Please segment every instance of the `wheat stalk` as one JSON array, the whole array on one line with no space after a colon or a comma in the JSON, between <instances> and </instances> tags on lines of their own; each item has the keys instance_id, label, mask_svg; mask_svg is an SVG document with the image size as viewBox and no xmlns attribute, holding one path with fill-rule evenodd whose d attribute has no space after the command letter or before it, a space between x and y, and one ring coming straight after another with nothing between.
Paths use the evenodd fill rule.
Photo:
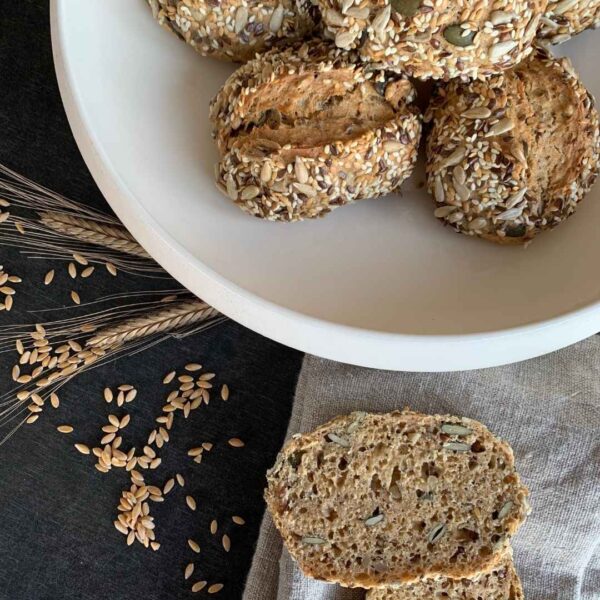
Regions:
<instances>
[{"instance_id":1,"label":"wheat stalk","mask_svg":"<svg viewBox=\"0 0 600 600\"><path fill-rule=\"evenodd\" d=\"M151 258L145 250L140 246L129 232L123 227L110 225L89 219L73 216L69 214L49 211L39 213L40 221L45 225L53 230L85 242L99 245L143 258Z\"/></svg>"},{"instance_id":2,"label":"wheat stalk","mask_svg":"<svg viewBox=\"0 0 600 600\"><path fill-rule=\"evenodd\" d=\"M107 349L105 348L118 347L124 343L158 333L166 333L202 321L218 316L219 312L201 300L195 300L154 312L146 316L133 318L115 326L109 327L96 332L94 336L86 342L86 347Z\"/></svg>"}]
</instances>

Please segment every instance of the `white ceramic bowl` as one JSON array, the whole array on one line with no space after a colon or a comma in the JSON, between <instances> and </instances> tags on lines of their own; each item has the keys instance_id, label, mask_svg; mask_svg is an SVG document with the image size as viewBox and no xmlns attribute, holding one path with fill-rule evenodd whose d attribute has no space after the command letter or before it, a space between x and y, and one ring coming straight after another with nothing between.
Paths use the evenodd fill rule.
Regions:
<instances>
[{"instance_id":1,"label":"white ceramic bowl","mask_svg":"<svg viewBox=\"0 0 600 600\"><path fill-rule=\"evenodd\" d=\"M521 360L563 347L600 330L600 184L586 198L575 216L554 231L542 235L527 249L502 247L461 236L441 226L432 215L433 202L422 190L422 167L403 187L402 194L341 208L323 220L295 224L267 223L248 217L215 190L212 173L217 154L209 136L208 103L234 67L198 55L155 23L144 0L53 0L52 29L56 69L67 114L84 159L113 209L151 255L185 286L238 322L271 338L314 354L359 365L400 370L438 371L477 368ZM597 67L600 32L587 32L558 49L572 57L590 91L600 94L600 72Z\"/></svg>"}]
</instances>

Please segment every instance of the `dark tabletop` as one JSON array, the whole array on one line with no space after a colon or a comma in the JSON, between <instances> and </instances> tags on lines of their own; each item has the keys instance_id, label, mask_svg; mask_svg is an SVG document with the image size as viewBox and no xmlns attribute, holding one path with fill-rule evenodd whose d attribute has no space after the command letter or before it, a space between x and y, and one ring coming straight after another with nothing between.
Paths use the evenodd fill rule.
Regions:
<instances>
[{"instance_id":1,"label":"dark tabletop","mask_svg":"<svg viewBox=\"0 0 600 600\"><path fill-rule=\"evenodd\" d=\"M45 409L38 421L19 430L0 449L0 599L148 599L203 597L189 592L191 582L201 579L226 584L214 598L240 599L263 511L262 491L265 470L270 466L285 434L302 355L229 321L180 340L171 338L143 352L79 375L61 390L59 410ZM0 163L57 192L110 212L78 152L63 110L53 68L47 0L0 0ZM128 474L122 468L103 474L95 470L93 457L81 455L73 447L74 442L93 444L109 412L130 412L132 420L124 435L127 446L142 446L165 400L164 374L194 361L217 374L215 381L228 384L232 394L227 402L216 399L184 420L176 420L169 443L161 450L162 466L147 473L149 482L161 485L179 471L187 479L184 491L176 487L163 503L152 504L160 548L156 553L135 542L130 548L113 526L121 491L130 485ZM27 259L15 249L0 246L0 262L7 271L22 277L11 313L0 312L0 324L34 322L43 314L35 311L67 305L71 285L63 262ZM149 280L121 273L115 278L102 271L94 276L94 296L149 288ZM102 400L103 387L131 383L138 389L138 398L119 411ZM12 388L10 370L15 361L15 352L0 354L0 394ZM200 464L194 464L186 452L203 441L215 444ZM50 267L58 270L55 282L47 289L40 283ZM192 559L196 570L190 581L183 581L183 568ZM72 435L59 435L55 426L66 422L76 428ZM199 507L194 513L185 504L185 494L194 495ZM232 549L227 554L220 545L223 532L231 537ZM245 440L245 448L235 449L226 443L232 436ZM186 544L188 537L200 543L201 554L194 554ZM243 515L247 525L238 526L231 522L231 515ZM210 535L209 526L213 518L219 522L219 535ZM159 281L156 286L179 287L174 281Z\"/></svg>"}]
</instances>

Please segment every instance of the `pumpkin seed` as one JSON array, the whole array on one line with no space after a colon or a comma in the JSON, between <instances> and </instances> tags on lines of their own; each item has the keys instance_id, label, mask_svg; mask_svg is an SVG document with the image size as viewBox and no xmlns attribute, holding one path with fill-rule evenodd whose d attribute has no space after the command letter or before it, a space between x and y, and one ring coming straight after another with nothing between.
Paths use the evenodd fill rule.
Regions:
<instances>
[{"instance_id":1,"label":"pumpkin seed","mask_svg":"<svg viewBox=\"0 0 600 600\"><path fill-rule=\"evenodd\" d=\"M384 514L379 514L370 517L365 520L365 526L370 527L376 525L381 522L382 522L384 518Z\"/></svg>"},{"instance_id":2,"label":"pumpkin seed","mask_svg":"<svg viewBox=\"0 0 600 600\"><path fill-rule=\"evenodd\" d=\"M500 520L504 519L509 513L511 510L513 506L513 502L512 501L508 501L503 505L498 514L498 515L497 519Z\"/></svg>"},{"instance_id":3,"label":"pumpkin seed","mask_svg":"<svg viewBox=\"0 0 600 600\"><path fill-rule=\"evenodd\" d=\"M419 9L421 4L421 0L391 0L391 8L396 12L407 18L413 17L417 13Z\"/></svg>"},{"instance_id":4,"label":"pumpkin seed","mask_svg":"<svg viewBox=\"0 0 600 600\"><path fill-rule=\"evenodd\" d=\"M459 442L448 442L443 444L443 449L456 452L468 452L470 449L470 445L465 443Z\"/></svg>"},{"instance_id":5,"label":"pumpkin seed","mask_svg":"<svg viewBox=\"0 0 600 600\"><path fill-rule=\"evenodd\" d=\"M308 536L301 539L304 544L319 545L327 543L324 539L314 536Z\"/></svg>"},{"instance_id":6,"label":"pumpkin seed","mask_svg":"<svg viewBox=\"0 0 600 600\"><path fill-rule=\"evenodd\" d=\"M465 30L461 24L455 24L446 27L444 30L443 36L449 43L458 47L465 47L472 44L476 34L476 32L470 31L465 35Z\"/></svg>"},{"instance_id":7,"label":"pumpkin seed","mask_svg":"<svg viewBox=\"0 0 600 600\"><path fill-rule=\"evenodd\" d=\"M327 433L327 438L332 442L337 444L343 447L350 447L350 442L345 438L339 436L334 433L329 433L328 435Z\"/></svg>"}]
</instances>

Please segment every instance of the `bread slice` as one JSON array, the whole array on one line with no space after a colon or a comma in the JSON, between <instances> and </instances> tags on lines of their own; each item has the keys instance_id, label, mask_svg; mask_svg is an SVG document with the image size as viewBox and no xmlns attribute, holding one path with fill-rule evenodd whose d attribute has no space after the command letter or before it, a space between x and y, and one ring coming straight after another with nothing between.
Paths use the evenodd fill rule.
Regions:
<instances>
[{"instance_id":1,"label":"bread slice","mask_svg":"<svg viewBox=\"0 0 600 600\"><path fill-rule=\"evenodd\" d=\"M511 448L493 435L480 422L464 418L399 411L386 414L354 413L336 418L311 433L296 436L285 446L268 475L268 486L265 495L268 507L290 553L306 576L347 586L369 588L415 581L422 577L442 576L455 578L470 577L493 568L508 550L510 539L524 520L528 511L527 491L516 472Z\"/></svg>"},{"instance_id":2,"label":"bread slice","mask_svg":"<svg viewBox=\"0 0 600 600\"><path fill-rule=\"evenodd\" d=\"M524 600L523 590L510 555L508 553L506 558L490 572L482 574L472 579L460 579L438 578L428 579L405 585L369 590L366 596L366 600L494 600Z\"/></svg>"}]
</instances>

